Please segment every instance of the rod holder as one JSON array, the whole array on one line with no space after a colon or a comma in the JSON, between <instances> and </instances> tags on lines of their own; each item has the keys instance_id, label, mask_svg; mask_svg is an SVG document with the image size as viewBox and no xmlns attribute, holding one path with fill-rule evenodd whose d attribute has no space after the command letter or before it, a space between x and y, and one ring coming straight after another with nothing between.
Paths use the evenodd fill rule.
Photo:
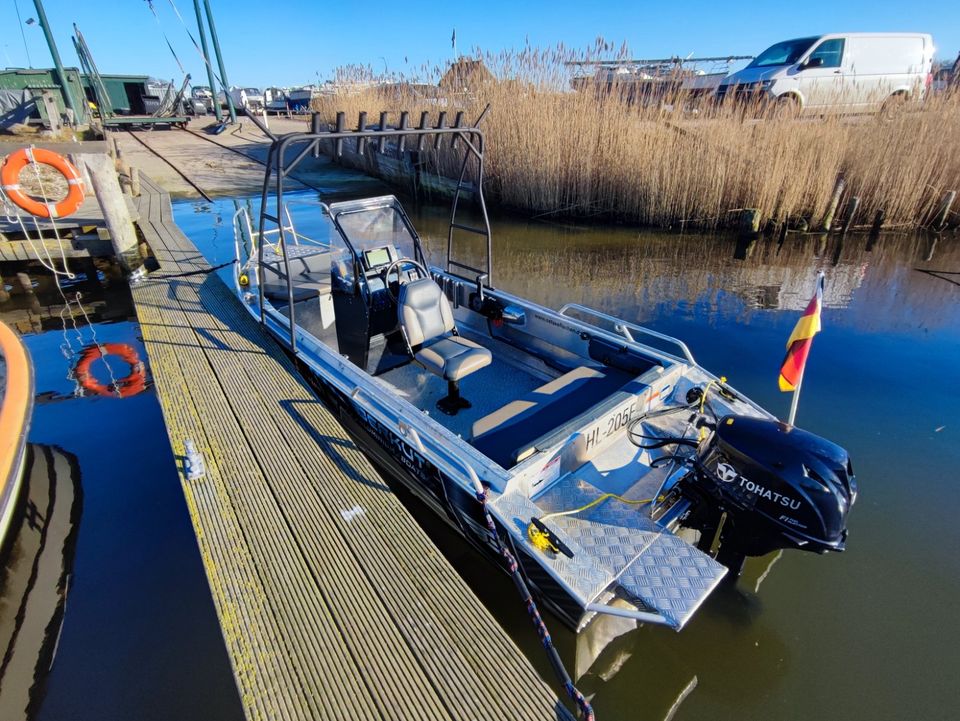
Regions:
<instances>
[{"instance_id":1,"label":"rod holder","mask_svg":"<svg viewBox=\"0 0 960 721\"><path fill-rule=\"evenodd\" d=\"M388 112L382 111L379 116L379 129L382 131L387 129L388 121ZM377 149L380 154L384 153L386 146L386 137L381 135L378 139L377 144Z\"/></svg>"},{"instance_id":2,"label":"rod holder","mask_svg":"<svg viewBox=\"0 0 960 721\"><path fill-rule=\"evenodd\" d=\"M440 111L438 119L438 123L436 129L440 130L446 128L446 111ZM434 142L434 150L438 151L440 148L442 137L440 134L436 134Z\"/></svg>"},{"instance_id":3,"label":"rod holder","mask_svg":"<svg viewBox=\"0 0 960 721\"><path fill-rule=\"evenodd\" d=\"M422 111L418 128L420 130L424 130L428 127L427 125L429 118L429 111ZM417 141L417 152L423 151L423 147L426 136L424 135L419 135Z\"/></svg>"},{"instance_id":4,"label":"rod holder","mask_svg":"<svg viewBox=\"0 0 960 721\"><path fill-rule=\"evenodd\" d=\"M359 111L357 130L361 134L366 130L367 116L367 111ZM358 136L356 140L356 147L358 155L364 155L366 147L367 141L366 137Z\"/></svg>"},{"instance_id":5,"label":"rod holder","mask_svg":"<svg viewBox=\"0 0 960 721\"><path fill-rule=\"evenodd\" d=\"M399 128L402 131L409 129L409 111L402 111L400 115ZM406 142L406 137L401 135L398 142L398 157L401 157L405 150Z\"/></svg>"},{"instance_id":6,"label":"rod holder","mask_svg":"<svg viewBox=\"0 0 960 721\"><path fill-rule=\"evenodd\" d=\"M311 115L311 132L314 134L319 134L322 130L321 115L317 112L313 112ZM311 153L313 158L320 158L320 152L319 143L314 145Z\"/></svg>"},{"instance_id":7,"label":"rod holder","mask_svg":"<svg viewBox=\"0 0 960 721\"><path fill-rule=\"evenodd\" d=\"M337 133L341 133L345 132L345 115L343 111L338 111L336 114L335 127ZM338 158L342 157L343 149L343 138L337 138L335 142L334 154Z\"/></svg>"}]
</instances>

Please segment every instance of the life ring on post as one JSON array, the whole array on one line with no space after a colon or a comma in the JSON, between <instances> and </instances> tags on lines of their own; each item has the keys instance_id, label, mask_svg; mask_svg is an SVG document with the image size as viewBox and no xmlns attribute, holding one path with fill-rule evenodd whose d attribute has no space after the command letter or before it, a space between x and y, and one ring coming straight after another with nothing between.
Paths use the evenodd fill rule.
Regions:
<instances>
[{"instance_id":1,"label":"life ring on post","mask_svg":"<svg viewBox=\"0 0 960 721\"><path fill-rule=\"evenodd\" d=\"M146 389L146 374L145 367L136 350L127 344L117 343L106 343L86 347L80 352L80 356L74 370L74 377L83 389L91 394L124 398L135 395ZM101 383L91 372L91 366L93 362L108 355L115 355L131 367L128 375L110 384Z\"/></svg>"},{"instance_id":2,"label":"life ring on post","mask_svg":"<svg viewBox=\"0 0 960 721\"><path fill-rule=\"evenodd\" d=\"M59 218L66 217L77 211L85 197L82 179L78 171L67 159L52 151L40 148L23 148L9 155L0 169L0 185L8 198L20 208L35 216L45 218ZM33 199L22 190L19 179L22 170L31 163L39 163L53 167L64 177L68 184L68 195L57 203L47 203Z\"/></svg>"}]
</instances>

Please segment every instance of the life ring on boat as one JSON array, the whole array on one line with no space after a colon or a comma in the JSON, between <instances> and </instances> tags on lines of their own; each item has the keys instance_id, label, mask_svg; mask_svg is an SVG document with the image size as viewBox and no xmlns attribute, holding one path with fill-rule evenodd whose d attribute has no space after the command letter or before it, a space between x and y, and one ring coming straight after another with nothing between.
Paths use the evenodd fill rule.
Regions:
<instances>
[{"instance_id":1,"label":"life ring on boat","mask_svg":"<svg viewBox=\"0 0 960 721\"><path fill-rule=\"evenodd\" d=\"M146 374L145 367L136 350L127 344L117 343L105 343L84 348L74 369L74 377L83 389L91 394L124 398L138 394L146 389ZM128 375L110 384L100 383L90 370L92 363L107 355L115 355L131 367Z\"/></svg>"},{"instance_id":2,"label":"life ring on boat","mask_svg":"<svg viewBox=\"0 0 960 721\"><path fill-rule=\"evenodd\" d=\"M62 156L52 151L40 148L23 148L9 155L0 169L0 185L8 198L20 208L37 217L50 218L59 218L71 215L80 207L85 197L82 179L76 168ZM33 199L22 190L18 179L22 171L29 163L39 163L53 167L64 177L68 184L68 195L57 203L46 203Z\"/></svg>"}]
</instances>

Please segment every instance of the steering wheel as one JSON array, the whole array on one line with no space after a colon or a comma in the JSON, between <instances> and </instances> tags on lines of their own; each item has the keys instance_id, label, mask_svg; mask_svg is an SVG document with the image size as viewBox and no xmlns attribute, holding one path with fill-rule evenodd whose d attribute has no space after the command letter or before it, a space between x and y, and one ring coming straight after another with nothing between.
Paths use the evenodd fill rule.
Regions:
<instances>
[{"instance_id":1,"label":"steering wheel","mask_svg":"<svg viewBox=\"0 0 960 721\"><path fill-rule=\"evenodd\" d=\"M394 292L390 282L390 275L396 270L399 287L400 281L400 269L405 265L411 266L415 270L421 278L426 278L430 277L429 272L419 263L409 258L400 258L391 263L383 272L382 279L385 287L391 299L394 303L398 303L398 297Z\"/></svg>"}]
</instances>

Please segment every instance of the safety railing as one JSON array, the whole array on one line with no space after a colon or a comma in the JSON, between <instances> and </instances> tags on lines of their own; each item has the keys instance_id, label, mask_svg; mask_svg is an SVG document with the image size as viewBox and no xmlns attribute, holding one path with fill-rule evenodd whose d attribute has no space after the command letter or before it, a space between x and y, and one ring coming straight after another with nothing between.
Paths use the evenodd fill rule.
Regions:
<instances>
[{"instance_id":1,"label":"safety railing","mask_svg":"<svg viewBox=\"0 0 960 721\"><path fill-rule=\"evenodd\" d=\"M603 320L612 324L614 330L630 342L640 342L634 337L634 333L653 337L673 345L681 351L681 356L693 365L697 365L693 355L688 346L682 341L676 338L626 321L582 305L573 303L567 303L558 311L562 315L571 317L569 311L575 311L594 318ZM598 328L596 324L585 321Z\"/></svg>"}]
</instances>

